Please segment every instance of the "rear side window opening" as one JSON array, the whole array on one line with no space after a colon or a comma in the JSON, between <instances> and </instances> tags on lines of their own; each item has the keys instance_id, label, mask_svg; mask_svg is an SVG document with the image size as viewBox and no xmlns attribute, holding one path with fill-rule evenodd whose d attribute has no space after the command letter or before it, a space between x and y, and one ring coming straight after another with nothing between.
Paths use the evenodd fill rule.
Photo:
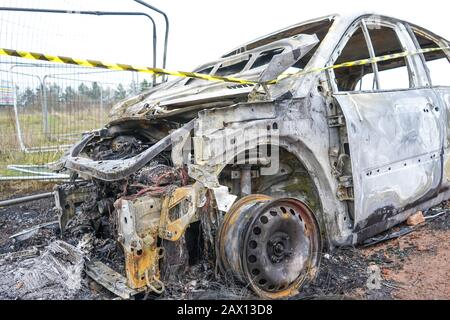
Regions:
<instances>
[{"instance_id":1,"label":"rear side window opening","mask_svg":"<svg viewBox=\"0 0 450 320\"><path fill-rule=\"evenodd\" d=\"M423 54L424 61L429 73L431 80L431 84L434 86L450 86L450 62L448 57L444 50L439 50L441 51L429 52ZM447 47L449 44L442 45L425 34L425 33L413 28L412 29L418 45L420 49L438 48L443 46Z\"/></svg>"}]
</instances>

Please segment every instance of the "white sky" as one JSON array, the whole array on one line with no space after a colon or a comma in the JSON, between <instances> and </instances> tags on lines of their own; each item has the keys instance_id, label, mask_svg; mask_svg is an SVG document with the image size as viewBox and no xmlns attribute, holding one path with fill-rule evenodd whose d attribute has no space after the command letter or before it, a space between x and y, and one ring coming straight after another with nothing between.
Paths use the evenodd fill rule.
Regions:
<instances>
[{"instance_id":1,"label":"white sky","mask_svg":"<svg viewBox=\"0 0 450 320\"><path fill-rule=\"evenodd\" d=\"M191 70L198 65L216 58L240 44L274 31L305 20L333 13L348 13L358 11L371 11L404 19L426 28L450 40L450 32L448 26L448 5L445 1L427 0L425 6L423 1L404 1L382 0L368 2L357 0L339 0L303 1L281 0L274 1L262 0L236 0L219 1L195 0L187 1L177 0L146 0L151 4L166 12L170 20L169 48L168 53L168 69ZM151 65L151 26L145 17L126 18L118 17L82 17L75 15L18 14L0 12L0 46L10 48L118 62L145 65ZM43 7L76 10L122 10L133 11L146 10L129 0L0 0L0 6ZM163 20L154 14L159 30L159 54L162 55L163 29Z\"/></svg>"}]
</instances>

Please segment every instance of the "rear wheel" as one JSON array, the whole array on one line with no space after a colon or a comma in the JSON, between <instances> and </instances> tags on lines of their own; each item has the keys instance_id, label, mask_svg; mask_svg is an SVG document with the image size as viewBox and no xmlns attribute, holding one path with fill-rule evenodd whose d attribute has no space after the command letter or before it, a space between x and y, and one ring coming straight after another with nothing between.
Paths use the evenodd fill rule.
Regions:
<instances>
[{"instance_id":1,"label":"rear wheel","mask_svg":"<svg viewBox=\"0 0 450 320\"><path fill-rule=\"evenodd\" d=\"M295 295L303 284L313 278L319 266L320 259L321 245L319 228L313 213L304 202L291 198L274 199L265 195L250 195L237 201L224 218L218 237L218 249L223 270L230 271L240 281L250 286L255 293L261 297L274 299Z\"/></svg>"}]
</instances>

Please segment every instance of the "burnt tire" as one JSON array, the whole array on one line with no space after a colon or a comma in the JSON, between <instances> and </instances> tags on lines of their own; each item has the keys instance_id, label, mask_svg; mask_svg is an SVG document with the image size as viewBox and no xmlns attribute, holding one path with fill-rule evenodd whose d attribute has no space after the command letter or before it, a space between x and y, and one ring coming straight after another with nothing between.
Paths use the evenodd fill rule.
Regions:
<instances>
[{"instance_id":1,"label":"burnt tire","mask_svg":"<svg viewBox=\"0 0 450 320\"><path fill-rule=\"evenodd\" d=\"M319 227L312 211L304 202L291 198L274 199L264 195L249 195L236 202L225 216L219 231L217 247L222 270L228 273L231 272L236 279L248 286L260 297L272 299L288 297L298 294L302 285L314 278L319 267L321 252L321 243Z\"/></svg>"}]
</instances>

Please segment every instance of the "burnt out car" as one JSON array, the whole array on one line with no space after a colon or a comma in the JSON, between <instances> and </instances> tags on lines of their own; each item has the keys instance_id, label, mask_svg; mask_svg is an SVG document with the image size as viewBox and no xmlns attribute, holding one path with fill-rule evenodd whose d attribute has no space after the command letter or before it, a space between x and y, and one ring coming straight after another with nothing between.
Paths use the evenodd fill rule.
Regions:
<instances>
[{"instance_id":1,"label":"burnt out car","mask_svg":"<svg viewBox=\"0 0 450 320\"><path fill-rule=\"evenodd\" d=\"M416 25L384 16L362 14L351 16L332 15L298 24L248 43L197 69L197 73L252 80L256 83L215 82L190 78L181 78L165 83L115 106L111 112L111 121L103 128L87 134L61 160L61 168L72 173L73 182L57 186L56 202L62 231L67 231L72 222L83 216L90 221L87 230L98 237L113 237L123 250L126 279L120 290L110 284L121 277L97 260L87 266L88 274L115 292L164 291L166 278L182 276L187 265L204 262L248 286L262 298L280 298L295 295L305 283L313 279L319 267L322 250L359 243L406 220L411 214L431 207L450 197L450 178L448 116L450 104L448 41ZM404 52L416 53L374 62L338 68L325 68L332 65ZM417 52L427 48L443 48L425 53Z\"/></svg>"}]
</instances>

